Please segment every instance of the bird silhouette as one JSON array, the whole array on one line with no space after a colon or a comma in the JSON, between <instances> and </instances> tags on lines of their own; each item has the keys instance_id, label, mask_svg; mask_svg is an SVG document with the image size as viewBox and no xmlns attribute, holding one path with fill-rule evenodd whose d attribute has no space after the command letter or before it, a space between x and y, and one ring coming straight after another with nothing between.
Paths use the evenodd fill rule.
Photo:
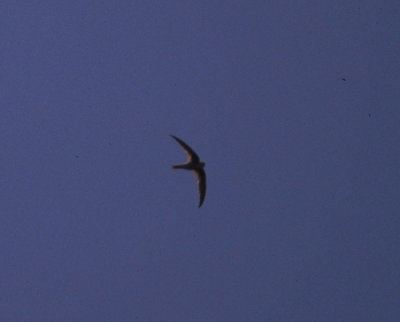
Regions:
<instances>
[{"instance_id":1,"label":"bird silhouette","mask_svg":"<svg viewBox=\"0 0 400 322\"><path fill-rule=\"evenodd\" d=\"M201 161L199 157L184 141L173 135L170 136L175 139L181 146L186 152L188 157L188 161L186 164L178 165L173 165L172 168L175 169L182 169L189 170L193 171L197 178L198 187L200 196L199 207L200 208L204 201L206 192L206 175L204 169L205 163Z\"/></svg>"}]
</instances>

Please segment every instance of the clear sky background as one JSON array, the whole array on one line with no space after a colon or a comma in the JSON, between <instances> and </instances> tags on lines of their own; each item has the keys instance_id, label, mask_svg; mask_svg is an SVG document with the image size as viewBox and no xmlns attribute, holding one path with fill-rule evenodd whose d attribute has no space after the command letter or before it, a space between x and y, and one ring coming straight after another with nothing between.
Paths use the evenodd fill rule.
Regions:
<instances>
[{"instance_id":1,"label":"clear sky background","mask_svg":"<svg viewBox=\"0 0 400 322\"><path fill-rule=\"evenodd\" d=\"M3 1L0 5L0 317L2 321L400 321L400 1L317 1ZM195 149L206 164L208 191L203 207L198 209L198 192L194 176L188 172L172 170L170 165L186 161L186 154L168 134L182 138Z\"/></svg>"}]
</instances>

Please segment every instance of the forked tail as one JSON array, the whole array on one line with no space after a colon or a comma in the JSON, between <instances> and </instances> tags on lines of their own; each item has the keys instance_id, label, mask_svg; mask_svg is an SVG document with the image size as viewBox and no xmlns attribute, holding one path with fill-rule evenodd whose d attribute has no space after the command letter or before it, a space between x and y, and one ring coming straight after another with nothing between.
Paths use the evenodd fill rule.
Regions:
<instances>
[{"instance_id":1,"label":"forked tail","mask_svg":"<svg viewBox=\"0 0 400 322\"><path fill-rule=\"evenodd\" d=\"M172 168L175 169L188 169L187 164L184 164L180 165L172 165Z\"/></svg>"}]
</instances>

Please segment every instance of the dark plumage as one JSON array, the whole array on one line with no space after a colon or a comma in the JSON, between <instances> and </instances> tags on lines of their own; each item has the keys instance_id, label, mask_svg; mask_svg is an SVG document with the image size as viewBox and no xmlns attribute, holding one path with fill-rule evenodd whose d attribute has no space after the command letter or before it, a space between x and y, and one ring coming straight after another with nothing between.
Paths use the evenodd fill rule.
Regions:
<instances>
[{"instance_id":1,"label":"dark plumage","mask_svg":"<svg viewBox=\"0 0 400 322\"><path fill-rule=\"evenodd\" d=\"M206 189L206 175L204 169L205 163L201 161L198 155L183 141L177 137L173 135L170 136L175 139L181 146L184 149L188 156L188 161L186 164L178 165L171 166L175 169L184 169L193 171L197 177L197 181L200 195L199 208L200 208L205 199Z\"/></svg>"}]
</instances>

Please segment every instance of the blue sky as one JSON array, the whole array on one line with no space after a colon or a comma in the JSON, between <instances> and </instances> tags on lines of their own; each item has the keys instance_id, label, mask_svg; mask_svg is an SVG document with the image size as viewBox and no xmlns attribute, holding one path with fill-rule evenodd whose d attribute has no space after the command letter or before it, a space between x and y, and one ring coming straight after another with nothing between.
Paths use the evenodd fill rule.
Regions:
<instances>
[{"instance_id":1,"label":"blue sky","mask_svg":"<svg viewBox=\"0 0 400 322\"><path fill-rule=\"evenodd\" d=\"M367 1L233 1L229 2L133 1L3 2L0 6L1 75L0 116L1 137L0 196L0 300L4 321L398 321L400 317L400 216L399 172L400 104L400 7L398 1ZM208 188L204 205L198 210L198 193L194 176L184 171L172 171L171 165L185 162L186 155L168 134L179 136L195 149L206 164Z\"/></svg>"}]
</instances>

